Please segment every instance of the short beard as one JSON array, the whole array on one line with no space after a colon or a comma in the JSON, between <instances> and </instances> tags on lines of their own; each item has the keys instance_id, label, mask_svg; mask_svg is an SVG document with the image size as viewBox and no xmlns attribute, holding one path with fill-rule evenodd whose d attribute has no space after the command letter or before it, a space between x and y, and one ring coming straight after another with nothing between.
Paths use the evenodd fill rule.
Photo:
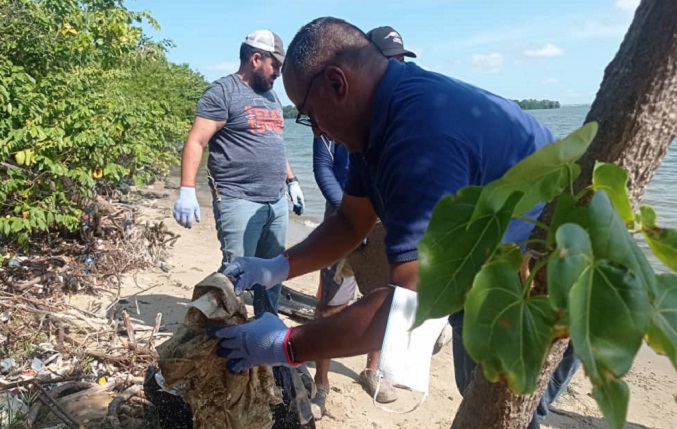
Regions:
<instances>
[{"instance_id":1,"label":"short beard","mask_svg":"<svg viewBox=\"0 0 677 429\"><path fill-rule=\"evenodd\" d=\"M267 79L262 75L257 72L255 72L253 76L252 87L255 93L261 94L267 92L271 90L273 86L273 82Z\"/></svg>"}]
</instances>

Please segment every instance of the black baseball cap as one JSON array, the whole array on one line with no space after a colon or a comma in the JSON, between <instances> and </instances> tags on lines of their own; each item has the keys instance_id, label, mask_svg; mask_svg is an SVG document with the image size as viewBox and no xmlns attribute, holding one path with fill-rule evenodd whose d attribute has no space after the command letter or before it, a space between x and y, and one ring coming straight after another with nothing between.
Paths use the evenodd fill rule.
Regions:
<instances>
[{"instance_id":1,"label":"black baseball cap","mask_svg":"<svg viewBox=\"0 0 677 429\"><path fill-rule=\"evenodd\" d=\"M390 57L398 55L403 55L409 57L416 58L416 54L404 48L402 37L396 30L389 26L382 26L370 30L366 35L382 52L385 56Z\"/></svg>"}]
</instances>

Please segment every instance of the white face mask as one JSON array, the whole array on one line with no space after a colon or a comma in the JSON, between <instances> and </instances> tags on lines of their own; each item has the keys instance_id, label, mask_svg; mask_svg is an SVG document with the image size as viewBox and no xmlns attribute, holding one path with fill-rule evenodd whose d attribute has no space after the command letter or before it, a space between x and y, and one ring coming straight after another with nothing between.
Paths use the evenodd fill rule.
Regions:
<instances>
[{"instance_id":1,"label":"white face mask","mask_svg":"<svg viewBox=\"0 0 677 429\"><path fill-rule=\"evenodd\" d=\"M429 388L429 376L432 353L436 341L448 321L448 316L428 320L415 329L411 330L415 317L416 309L418 302L418 294L406 288L394 286L394 292L381 351L377 372L377 376L390 382L394 385L404 386L416 391L424 393L421 400L413 409L406 411L396 411L380 405L376 403L375 398L378 393L378 386L374 395L374 402L378 407L391 412L404 413L413 411L419 407L428 396Z\"/></svg>"}]
</instances>

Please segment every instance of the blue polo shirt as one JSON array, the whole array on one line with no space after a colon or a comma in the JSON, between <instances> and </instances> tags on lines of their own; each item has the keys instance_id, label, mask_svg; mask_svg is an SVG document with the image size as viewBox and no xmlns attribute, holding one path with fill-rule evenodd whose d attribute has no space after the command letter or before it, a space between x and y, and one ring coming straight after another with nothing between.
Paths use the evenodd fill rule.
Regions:
<instances>
[{"instance_id":1,"label":"blue polo shirt","mask_svg":"<svg viewBox=\"0 0 677 429\"><path fill-rule=\"evenodd\" d=\"M512 166L542 146L554 140L552 134L533 117L520 109L515 103L464 82L422 69L412 62L401 63L391 60L375 95L368 145L365 152L351 154L349 171L345 192L350 195L369 198L386 229L386 252L390 263L404 262L417 259L417 246L430 220L434 206L443 197L470 185L484 185L501 176ZM519 242L528 238L533 226L527 222L512 220L503 241ZM528 214L535 217L540 210L540 206Z\"/></svg>"}]
</instances>

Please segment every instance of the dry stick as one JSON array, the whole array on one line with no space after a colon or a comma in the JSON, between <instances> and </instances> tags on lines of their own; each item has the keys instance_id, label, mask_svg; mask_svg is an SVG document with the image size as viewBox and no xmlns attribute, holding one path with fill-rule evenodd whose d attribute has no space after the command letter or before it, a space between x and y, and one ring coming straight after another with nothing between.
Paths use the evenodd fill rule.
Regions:
<instances>
[{"instance_id":1,"label":"dry stick","mask_svg":"<svg viewBox=\"0 0 677 429\"><path fill-rule=\"evenodd\" d=\"M43 379L33 378L25 380L21 380L13 382L6 383L0 379L0 392L27 385L39 383L42 384L47 384L67 382L72 381L76 381L81 379L90 377L91 376L79 375L81 376L76 376L53 379Z\"/></svg>"},{"instance_id":2,"label":"dry stick","mask_svg":"<svg viewBox=\"0 0 677 429\"><path fill-rule=\"evenodd\" d=\"M66 271L70 267L67 265L57 269L52 272L49 272L39 276L37 276L30 280L24 282L18 283L11 285L11 286L19 291L23 292L35 285L46 280L55 275L60 274Z\"/></svg>"},{"instance_id":3,"label":"dry stick","mask_svg":"<svg viewBox=\"0 0 677 429\"><path fill-rule=\"evenodd\" d=\"M162 313L158 312L156 316L155 323L149 339L148 340L148 347L153 349L154 345L154 338L155 334L159 331L161 324L162 317Z\"/></svg>"},{"instance_id":4,"label":"dry stick","mask_svg":"<svg viewBox=\"0 0 677 429\"><path fill-rule=\"evenodd\" d=\"M176 236L160 242L159 244L162 246L169 245L171 244L172 245L181 237L180 235L176 235Z\"/></svg>"},{"instance_id":5,"label":"dry stick","mask_svg":"<svg viewBox=\"0 0 677 429\"><path fill-rule=\"evenodd\" d=\"M69 382L52 389L48 392L52 398L56 398L65 391L75 388L80 389L78 390L86 389L92 386L92 383L82 382L77 381L75 382ZM26 422L26 426L30 428L34 425L40 411L41 411L43 402L38 402L32 406L27 416ZM36 386L40 384L40 381L32 380ZM46 382L59 382L57 381L49 380Z\"/></svg>"},{"instance_id":6,"label":"dry stick","mask_svg":"<svg viewBox=\"0 0 677 429\"><path fill-rule=\"evenodd\" d=\"M90 396L95 393L103 391L108 391L112 389L120 383L117 381L112 381L106 383L102 385L94 385L93 384L91 388L67 395L60 399L64 402L69 402L74 401L82 397L86 397Z\"/></svg>"},{"instance_id":7,"label":"dry stick","mask_svg":"<svg viewBox=\"0 0 677 429\"><path fill-rule=\"evenodd\" d=\"M133 385L123 392L110 402L108 409L108 419L111 424L114 428L120 428L120 423L118 415L118 410L120 406L127 400L134 396L143 391L143 385Z\"/></svg>"},{"instance_id":8,"label":"dry stick","mask_svg":"<svg viewBox=\"0 0 677 429\"><path fill-rule=\"evenodd\" d=\"M49 393L46 389L39 384L34 385L41 391L42 395L37 398L50 408L51 411L65 423L70 426L79 429L84 429L84 427L71 416ZM62 414L60 415L54 411L58 410Z\"/></svg>"},{"instance_id":9,"label":"dry stick","mask_svg":"<svg viewBox=\"0 0 677 429\"><path fill-rule=\"evenodd\" d=\"M122 313L124 323L126 328L130 347L133 351L137 348L137 344L134 332L134 328L130 318L128 314L125 309Z\"/></svg>"}]
</instances>

